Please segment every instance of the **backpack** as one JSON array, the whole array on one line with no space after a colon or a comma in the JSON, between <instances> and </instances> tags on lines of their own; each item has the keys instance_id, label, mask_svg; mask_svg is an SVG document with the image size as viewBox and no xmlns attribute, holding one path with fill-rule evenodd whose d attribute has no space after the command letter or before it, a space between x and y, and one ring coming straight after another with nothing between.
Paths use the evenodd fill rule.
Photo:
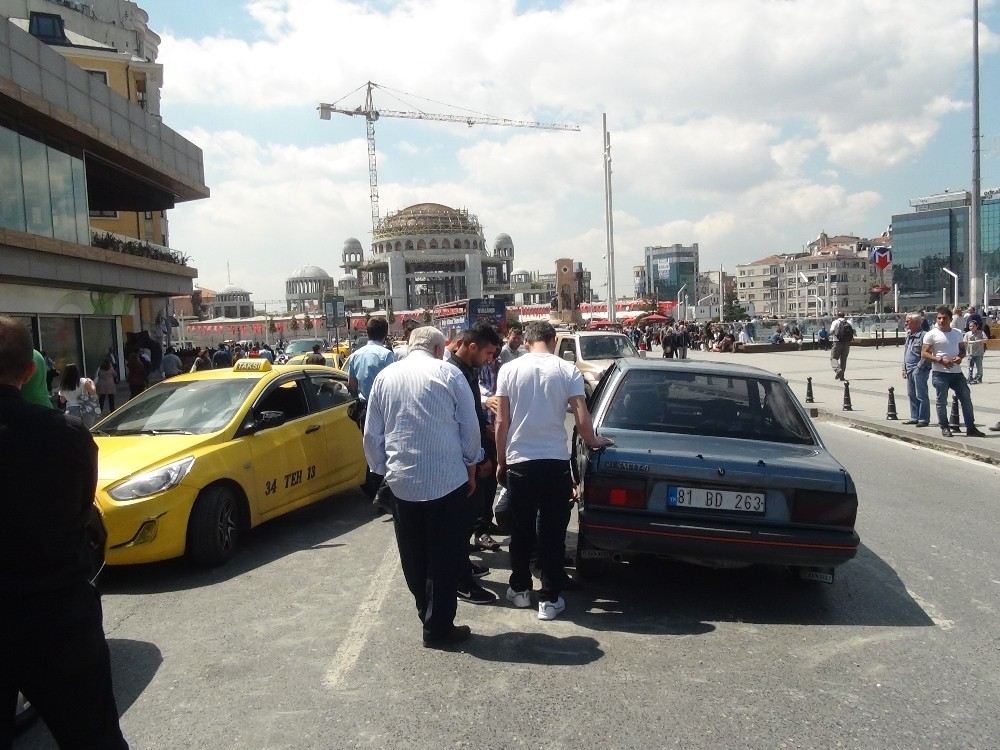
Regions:
<instances>
[{"instance_id":1,"label":"backpack","mask_svg":"<svg viewBox=\"0 0 1000 750\"><path fill-rule=\"evenodd\" d=\"M855 331L852 325L845 319L841 325L837 328L837 338L839 342L846 343L850 343L855 338Z\"/></svg>"}]
</instances>

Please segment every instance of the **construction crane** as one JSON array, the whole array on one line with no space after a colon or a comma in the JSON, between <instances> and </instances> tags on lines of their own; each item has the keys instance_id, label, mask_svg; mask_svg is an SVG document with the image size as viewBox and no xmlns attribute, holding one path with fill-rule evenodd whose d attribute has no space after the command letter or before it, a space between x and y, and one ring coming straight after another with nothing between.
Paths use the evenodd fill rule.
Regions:
<instances>
[{"instance_id":1,"label":"construction crane","mask_svg":"<svg viewBox=\"0 0 1000 750\"><path fill-rule=\"evenodd\" d=\"M373 82L369 81L364 85L359 87L333 103L320 103L318 108L321 120L330 120L333 113L351 116L362 116L366 119L373 237L377 228L379 217L379 207L375 139L375 122L382 117L389 117L461 123L471 126L476 125L489 125L572 131L580 131L579 127L575 125L550 123L542 123L491 116L465 109L468 114L448 114L430 113L419 110L407 111L376 108L373 99L373 90L377 88L396 95L417 96L406 92L398 92ZM338 106L345 99L361 90L365 89L364 105L351 109ZM444 106L454 106L421 97L417 97Z\"/></svg>"}]
</instances>

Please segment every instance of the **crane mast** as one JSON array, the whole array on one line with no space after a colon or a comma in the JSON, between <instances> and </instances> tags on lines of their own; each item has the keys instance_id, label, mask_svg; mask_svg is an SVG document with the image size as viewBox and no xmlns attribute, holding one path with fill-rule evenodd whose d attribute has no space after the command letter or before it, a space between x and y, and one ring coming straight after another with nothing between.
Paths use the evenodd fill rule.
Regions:
<instances>
[{"instance_id":1,"label":"crane mast","mask_svg":"<svg viewBox=\"0 0 1000 750\"><path fill-rule=\"evenodd\" d=\"M366 119L372 226L373 238L377 229L379 218L379 205L375 137L375 122L382 117L461 123L471 127L475 125L488 125L571 131L579 131L579 127L575 125L552 123L545 123L490 116L477 113L466 115L441 114L416 111L377 109L374 104L372 93L375 88L386 88L370 81L365 85L365 100L363 106L352 109L337 106L343 98L333 103L320 103L318 107L321 119L330 120L333 113L351 116L360 116Z\"/></svg>"}]
</instances>

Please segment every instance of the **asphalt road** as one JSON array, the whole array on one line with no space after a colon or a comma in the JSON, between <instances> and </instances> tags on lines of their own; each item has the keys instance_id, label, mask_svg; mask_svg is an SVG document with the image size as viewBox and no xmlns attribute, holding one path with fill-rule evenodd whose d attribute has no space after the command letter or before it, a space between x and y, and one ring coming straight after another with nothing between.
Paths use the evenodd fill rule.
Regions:
<instances>
[{"instance_id":1,"label":"asphalt road","mask_svg":"<svg viewBox=\"0 0 1000 750\"><path fill-rule=\"evenodd\" d=\"M373 519L360 496L340 497L259 528L241 555L221 570L200 574L179 563L107 571L103 581L105 617L124 732L134 748L652 748L995 748L1000 740L1000 572L997 562L1000 469L831 425L820 425L825 441L856 478L860 496L859 529L864 545L857 559L839 569L835 585L800 584L776 569L718 571L658 562L618 566L600 583L567 593L568 609L558 621L541 623L533 610L459 604L459 616L476 634L461 654L422 649L418 622L400 573L390 523ZM506 588L506 551L483 556L495 568L485 584L502 595ZM53 747L44 726L35 725L15 743L18 750Z\"/></svg>"}]
</instances>

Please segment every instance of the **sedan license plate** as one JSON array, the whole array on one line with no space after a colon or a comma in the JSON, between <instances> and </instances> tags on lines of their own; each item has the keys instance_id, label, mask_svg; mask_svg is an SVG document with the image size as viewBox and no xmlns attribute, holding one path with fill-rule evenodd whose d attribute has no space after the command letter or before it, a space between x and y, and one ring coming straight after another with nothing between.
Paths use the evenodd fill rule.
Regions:
<instances>
[{"instance_id":1,"label":"sedan license plate","mask_svg":"<svg viewBox=\"0 0 1000 750\"><path fill-rule=\"evenodd\" d=\"M668 490L667 501L669 507L745 512L761 514L765 512L765 494L761 492L721 490L712 489L670 486Z\"/></svg>"}]
</instances>

